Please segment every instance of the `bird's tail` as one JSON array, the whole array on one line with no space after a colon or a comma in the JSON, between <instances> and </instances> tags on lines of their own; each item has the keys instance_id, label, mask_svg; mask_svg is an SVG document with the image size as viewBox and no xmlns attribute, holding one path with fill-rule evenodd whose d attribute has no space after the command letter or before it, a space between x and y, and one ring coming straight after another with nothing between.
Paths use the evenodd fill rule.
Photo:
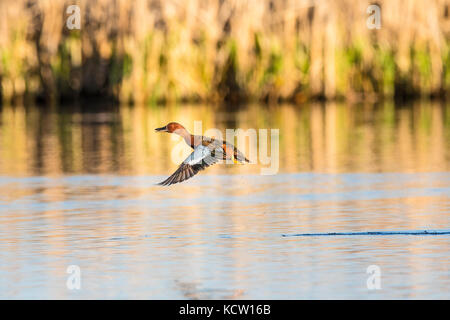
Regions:
<instances>
[{"instance_id":1,"label":"bird's tail","mask_svg":"<svg viewBox=\"0 0 450 320\"><path fill-rule=\"evenodd\" d=\"M239 163L244 164L246 161L246 163L250 163L249 159L247 159L243 153L235 147L234 148L234 161L235 163Z\"/></svg>"},{"instance_id":2,"label":"bird's tail","mask_svg":"<svg viewBox=\"0 0 450 320\"><path fill-rule=\"evenodd\" d=\"M234 161L235 164L245 164L245 162L250 163L250 162L246 157L242 156L237 156L239 157L234 157L233 161Z\"/></svg>"}]
</instances>

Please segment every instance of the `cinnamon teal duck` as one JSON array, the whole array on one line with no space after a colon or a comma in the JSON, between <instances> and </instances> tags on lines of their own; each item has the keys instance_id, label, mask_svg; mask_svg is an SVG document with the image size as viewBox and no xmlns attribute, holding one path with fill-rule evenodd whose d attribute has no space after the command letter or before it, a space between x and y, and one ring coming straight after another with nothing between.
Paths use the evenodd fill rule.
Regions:
<instances>
[{"instance_id":1,"label":"cinnamon teal duck","mask_svg":"<svg viewBox=\"0 0 450 320\"><path fill-rule=\"evenodd\" d=\"M162 132L174 133L182 137L185 141L194 151L184 160L173 174L165 180L159 183L159 185L170 185L184 181L191 178L200 171L216 163L220 160L226 160L231 159L235 162L240 163L251 162L234 145L225 141L203 136L195 135L190 134L181 124L174 122L170 122L165 126L160 128L156 128L155 131Z\"/></svg>"}]
</instances>

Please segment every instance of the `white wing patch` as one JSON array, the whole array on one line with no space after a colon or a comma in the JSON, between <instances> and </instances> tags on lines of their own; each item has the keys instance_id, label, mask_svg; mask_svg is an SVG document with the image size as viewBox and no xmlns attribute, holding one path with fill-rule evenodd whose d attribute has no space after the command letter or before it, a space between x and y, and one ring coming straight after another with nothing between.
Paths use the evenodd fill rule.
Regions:
<instances>
[{"instance_id":1,"label":"white wing patch","mask_svg":"<svg viewBox=\"0 0 450 320\"><path fill-rule=\"evenodd\" d=\"M191 165L199 164L202 160L211 155L211 150L207 147L202 145L198 145L194 150L183 162L183 163Z\"/></svg>"},{"instance_id":2,"label":"white wing patch","mask_svg":"<svg viewBox=\"0 0 450 320\"><path fill-rule=\"evenodd\" d=\"M158 185L170 185L184 181L191 178L200 171L211 165L215 164L219 160L212 155L221 156L222 152L221 153L220 147L213 151L209 148L207 146L199 145L194 150L183 162L175 172L168 178Z\"/></svg>"}]
</instances>

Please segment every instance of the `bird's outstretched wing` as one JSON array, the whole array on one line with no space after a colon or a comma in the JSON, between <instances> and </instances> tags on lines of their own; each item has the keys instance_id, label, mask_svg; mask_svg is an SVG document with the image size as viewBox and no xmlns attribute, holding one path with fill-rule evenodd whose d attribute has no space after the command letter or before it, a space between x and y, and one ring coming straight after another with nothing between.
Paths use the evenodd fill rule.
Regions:
<instances>
[{"instance_id":1,"label":"bird's outstretched wing","mask_svg":"<svg viewBox=\"0 0 450 320\"><path fill-rule=\"evenodd\" d=\"M170 185L184 181L192 177L200 171L213 164L217 163L221 156L217 154L215 154L215 150L210 146L198 145L194 150L183 162L179 167L170 177L163 181L158 184L166 186Z\"/></svg>"}]
</instances>

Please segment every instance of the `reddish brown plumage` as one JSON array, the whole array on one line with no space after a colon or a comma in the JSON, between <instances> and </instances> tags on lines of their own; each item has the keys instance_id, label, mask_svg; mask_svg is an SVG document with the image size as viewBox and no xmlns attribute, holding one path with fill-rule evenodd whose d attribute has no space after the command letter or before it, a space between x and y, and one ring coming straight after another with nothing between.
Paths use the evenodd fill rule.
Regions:
<instances>
[{"instance_id":1,"label":"reddish brown plumage","mask_svg":"<svg viewBox=\"0 0 450 320\"><path fill-rule=\"evenodd\" d=\"M167 131L170 133L173 133L177 130L181 130L186 129L180 124L175 122L171 122L165 127L167 127Z\"/></svg>"},{"instance_id":2,"label":"reddish brown plumage","mask_svg":"<svg viewBox=\"0 0 450 320\"><path fill-rule=\"evenodd\" d=\"M249 160L233 145L225 141L219 140L212 138L201 136L195 136L189 133L181 124L175 122L171 122L163 127L155 129L157 131L177 134L183 137L186 143L194 149L194 151L191 155L196 154L196 150L206 147L208 152L206 158L200 158L198 162L185 162L189 159L186 159L172 175L164 181L159 184L164 185L169 185L187 180L205 168L217 162L217 159L227 160L228 159L235 159L240 162L249 162Z\"/></svg>"}]
</instances>

